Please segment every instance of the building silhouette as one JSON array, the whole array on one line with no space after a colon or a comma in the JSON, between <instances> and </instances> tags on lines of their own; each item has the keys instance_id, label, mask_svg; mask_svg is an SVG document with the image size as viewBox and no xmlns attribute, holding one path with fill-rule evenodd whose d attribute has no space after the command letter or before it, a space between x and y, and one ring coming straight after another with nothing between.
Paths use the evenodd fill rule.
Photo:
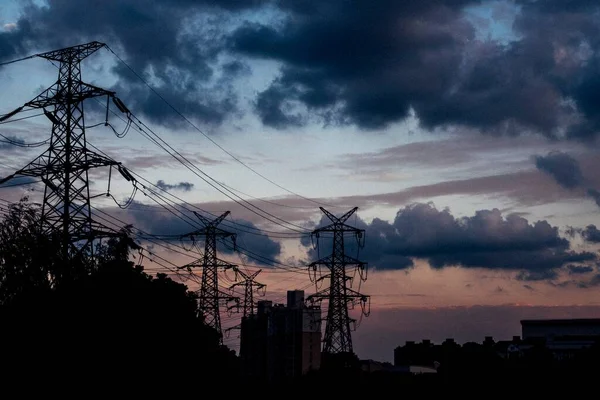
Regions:
<instances>
[{"instance_id":1,"label":"building silhouette","mask_svg":"<svg viewBox=\"0 0 600 400\"><path fill-rule=\"evenodd\" d=\"M573 358L582 351L600 342L600 319L596 318L591 318L587 319L550 319L528 320L521 320L522 334L522 342L519 347L520 352L527 350L535 345L544 347L551 352L554 358L559 359L569 359Z\"/></svg>"},{"instance_id":2,"label":"building silhouette","mask_svg":"<svg viewBox=\"0 0 600 400\"><path fill-rule=\"evenodd\" d=\"M312 370L319 370L321 362L321 307L306 306L304 300L304 291L300 290L287 291L287 305L275 304L271 301L259 301L257 305L257 313L246 317L242 319L240 339L240 356L245 377L271 381L278 381L301 376Z\"/></svg>"}]
</instances>

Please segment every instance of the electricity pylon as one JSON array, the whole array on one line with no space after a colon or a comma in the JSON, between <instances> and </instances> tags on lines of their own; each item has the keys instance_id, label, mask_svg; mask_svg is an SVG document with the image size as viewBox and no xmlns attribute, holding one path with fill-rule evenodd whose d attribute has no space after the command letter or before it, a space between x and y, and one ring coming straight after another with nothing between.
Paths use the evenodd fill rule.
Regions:
<instances>
[{"instance_id":1,"label":"electricity pylon","mask_svg":"<svg viewBox=\"0 0 600 400\"><path fill-rule=\"evenodd\" d=\"M349 317L348 306L361 303L363 314L367 315L365 307L370 297L350 288L347 283L353 279L347 272L346 266L353 265L359 270L361 279L366 280L366 274L362 274L366 269L367 264L345 254L344 241L344 235L349 233L355 235L359 242L363 237L365 231L345 224L349 217L357 211L356 207L338 218L320 206L321 211L331 220L332 224L313 230L312 235L318 236L324 232L333 233L333 249L331 255L327 256L309 264L309 269L316 271L318 265L323 265L329 269L329 273L316 280L321 281L329 277L329 287L307 297L307 301L313 303L328 300L328 306L323 352L330 354L353 352L350 324L354 320Z\"/></svg>"},{"instance_id":2,"label":"electricity pylon","mask_svg":"<svg viewBox=\"0 0 600 400\"><path fill-rule=\"evenodd\" d=\"M254 301L254 290L258 291L262 289L266 288L266 285L259 282L255 281L255 279L259 274L262 270L259 270L252 274L248 274L244 272L238 268L235 268L235 273L241 275L244 281L237 282L230 286L230 288L232 291L235 287L242 286L244 287L244 296L242 306L243 313L242 317L244 318L255 313L256 305Z\"/></svg>"},{"instance_id":3,"label":"electricity pylon","mask_svg":"<svg viewBox=\"0 0 600 400\"><path fill-rule=\"evenodd\" d=\"M236 275L236 282L238 273L244 280L235 283L230 286L230 290L232 291L237 287L244 286L244 296L242 304L242 321L247 317L255 314L256 304L254 301L254 292L266 288L266 285L254 280L262 270L259 270L252 274L248 274L244 272L237 267L234 268ZM232 330L237 329L241 329L242 323L226 329L227 334Z\"/></svg>"},{"instance_id":4,"label":"electricity pylon","mask_svg":"<svg viewBox=\"0 0 600 400\"><path fill-rule=\"evenodd\" d=\"M218 274L219 270L224 270L237 267L236 265L229 263L218 258L216 244L217 238L232 238L235 247L236 234L217 227L227 216L230 212L228 211L223 214L212 221L194 211L194 213L201 221L205 227L183 235L182 238L189 237L195 241L196 236L204 236L204 251L203 258L185 266L184 267L189 269L200 265L202 268L202 275L201 286L199 292L199 310L202 315L205 324L213 328L219 334L219 341L222 345L223 339L223 334L221 326L220 309L221 305L234 301L239 302L238 298L230 295L219 289Z\"/></svg>"},{"instance_id":5,"label":"electricity pylon","mask_svg":"<svg viewBox=\"0 0 600 400\"><path fill-rule=\"evenodd\" d=\"M42 230L45 235L59 235L61 242L61 252L64 265L62 271L57 271L57 280L69 280L86 271L74 270L83 266L87 262L72 262L76 260L83 261L92 259L94 239L114 235L114 233L93 221L91 214L88 172L91 168L107 166L118 166L120 172L124 174L119 163L88 149L86 139L83 100L100 96L111 97L115 103L123 104L115 97L115 93L81 81L81 61L106 45L95 41L89 43L38 54L36 56L58 63L58 79L54 84L23 106L1 117L1 122L24 110L31 109L43 109L45 115L52 123L52 132L49 148L26 166L0 181L2 183L16 176L40 177L45 186L41 218Z\"/></svg>"}]
</instances>

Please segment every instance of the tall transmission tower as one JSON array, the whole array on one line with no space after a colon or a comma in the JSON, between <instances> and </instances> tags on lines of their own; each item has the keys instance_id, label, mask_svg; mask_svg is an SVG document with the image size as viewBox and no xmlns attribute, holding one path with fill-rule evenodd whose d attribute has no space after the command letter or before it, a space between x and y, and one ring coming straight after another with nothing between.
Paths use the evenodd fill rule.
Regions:
<instances>
[{"instance_id":1,"label":"tall transmission tower","mask_svg":"<svg viewBox=\"0 0 600 400\"><path fill-rule=\"evenodd\" d=\"M236 282L238 274L244 279L231 285L229 289L232 291L237 287L243 286L244 290L244 296L241 307L242 309L242 321L248 317L255 314L256 306L254 299L254 293L266 288L266 285L256 281L255 278L259 275L262 270L258 270L252 274L248 274L244 272L237 267L234 268L236 275ZM226 334L229 334L230 330L242 329L242 325L241 323L226 329Z\"/></svg>"},{"instance_id":2,"label":"tall transmission tower","mask_svg":"<svg viewBox=\"0 0 600 400\"><path fill-rule=\"evenodd\" d=\"M243 286L244 290L244 296L242 304L242 308L243 312L242 318L244 318L255 313L256 305L254 301L254 292L266 288L266 285L256 281L255 278L259 275L262 270L258 270L252 274L248 274L238 268L235 268L235 273L241 275L243 280L235 283L229 287L232 291L235 287Z\"/></svg>"},{"instance_id":3,"label":"tall transmission tower","mask_svg":"<svg viewBox=\"0 0 600 400\"><path fill-rule=\"evenodd\" d=\"M199 298L199 309L201 313L205 324L211 327L218 333L221 345L224 337L221 326L220 307L232 301L240 302L238 298L230 295L223 291L219 288L218 275L219 270L224 270L232 268L236 268L236 265L220 260L217 256L217 238L231 238L235 244L236 234L217 227L227 216L231 212L227 211L212 221L208 219L196 212L193 213L201 220L205 227L181 236L183 237L190 237L193 241L200 236L204 237L204 251L203 258L185 266L189 268L201 265L202 269L202 277Z\"/></svg>"},{"instance_id":4,"label":"tall transmission tower","mask_svg":"<svg viewBox=\"0 0 600 400\"><path fill-rule=\"evenodd\" d=\"M49 148L26 166L0 181L2 183L16 176L40 177L45 186L41 220L43 233L47 235L59 235L61 242L61 251L64 266L61 271L57 271L57 280L69 280L86 271L74 270L85 264L73 260L86 261L93 255L93 239L114 235L114 233L93 221L91 214L88 172L91 168L107 166L117 166L122 174L126 174L118 163L87 148L83 102L87 99L100 96L105 96L122 105L113 92L83 82L81 78L81 61L106 45L95 41L89 43L34 55L58 64L58 78L56 82L33 99L17 109L1 117L0 121L6 120L26 109L43 109L45 115L52 123L52 132ZM126 108L118 106L124 113Z\"/></svg>"},{"instance_id":5,"label":"tall transmission tower","mask_svg":"<svg viewBox=\"0 0 600 400\"><path fill-rule=\"evenodd\" d=\"M366 308L370 297L350 288L352 277L348 274L347 267L354 266L358 269L362 280L366 280L366 263L358 260L345 254L344 237L347 233L355 236L361 246L361 240L364 236L364 230L350 226L344 223L357 211L356 207L338 218L320 206L321 211L331 220L331 224L314 230L311 234L317 237L323 233L333 233L333 248L331 254L311 263L308 268L316 273L317 267L322 265L328 268L329 273L315 280L316 283L329 277L329 287L307 297L307 301L313 303L328 300L328 307L323 348L323 352L328 354L347 353L353 353L350 324L355 321L349 317L348 308L360 303L363 314L368 315Z\"/></svg>"}]
</instances>

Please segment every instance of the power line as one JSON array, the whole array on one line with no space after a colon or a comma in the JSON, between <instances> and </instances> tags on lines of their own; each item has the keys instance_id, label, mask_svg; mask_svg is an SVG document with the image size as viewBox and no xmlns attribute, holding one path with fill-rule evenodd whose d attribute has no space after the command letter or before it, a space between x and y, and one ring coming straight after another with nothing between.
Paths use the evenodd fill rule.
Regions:
<instances>
[{"instance_id":1,"label":"power line","mask_svg":"<svg viewBox=\"0 0 600 400\"><path fill-rule=\"evenodd\" d=\"M33 58L34 58L40 55L37 54L32 55L28 56L22 58L9 61L0 63L0 66L3 66L15 63Z\"/></svg>"},{"instance_id":2,"label":"power line","mask_svg":"<svg viewBox=\"0 0 600 400\"><path fill-rule=\"evenodd\" d=\"M45 114L43 113L37 113L39 114L34 114L32 115L14 119L12 119L0 122L0 125L2 125L16 122L33 118L43 115Z\"/></svg>"},{"instance_id":3,"label":"power line","mask_svg":"<svg viewBox=\"0 0 600 400\"><path fill-rule=\"evenodd\" d=\"M197 176L199 176L195 171L191 170L189 166L184 163L157 142L158 141L146 133L143 128L134 123L133 129L165 151ZM169 192L165 189L154 184L132 171L129 171L145 181L149 184L166 193L184 203L203 212L216 217L217 216L213 214L189 203L177 196ZM297 235L297 231L293 229L296 233L278 232L264 230L255 227L242 224L232 221L233 224L256 230L263 232L277 234L281 235ZM205 179L200 177L231 200L239 204L237 201L221 191ZM148 127L144 124L145 127L163 142L172 149L173 148ZM290 229L259 214L252 210L256 214L286 229ZM111 113L124 122L127 122L119 115L109 109ZM281 219L273 215L274 218L275 218L292 225L304 229L304 228ZM188 160L186 159L188 163L197 169L203 174L207 175ZM209 176L210 179L222 186L227 186L216 180ZM101 152L98 148L90 144L90 145L103 154L108 157L105 153ZM304 233L300 233L304 236L308 235L308 230ZM269 215L272 215L263 210L261 210ZM248 202L245 200L238 196L243 201ZM173 152L177 152L174 148ZM241 204L245 208L249 208ZM260 210L260 208L253 206ZM292 236L288 238L293 238Z\"/></svg>"},{"instance_id":4,"label":"power line","mask_svg":"<svg viewBox=\"0 0 600 400\"><path fill-rule=\"evenodd\" d=\"M238 204L259 216L268 220L287 229L303 233L307 231L304 227L298 225L284 220L256 206L230 191L233 195L239 198L243 202L241 202L227 194L198 173L200 173L216 183L220 183L196 166L180 153L171 146L141 121L137 117L133 116L137 122L133 122L139 129L141 134L150 140L178 161L189 170L204 181L224 195ZM155 139L149 136L146 132L140 125L142 125L151 133L182 159L179 159L174 155ZM269 218L271 217L296 228L288 227ZM270 217L261 214L255 210L259 210L263 213ZM186 160L187 164L181 160ZM194 171L195 168L198 172Z\"/></svg>"},{"instance_id":5,"label":"power line","mask_svg":"<svg viewBox=\"0 0 600 400\"><path fill-rule=\"evenodd\" d=\"M170 103L139 74L120 57L108 46L105 47L140 80L169 107L192 127L233 159L257 175L270 183L287 192L298 197L318 205L322 205L330 207L338 207L333 205L332 205L316 201L316 200L308 198L290 190L273 181L251 167L213 140L210 136L206 134Z\"/></svg>"}]
</instances>

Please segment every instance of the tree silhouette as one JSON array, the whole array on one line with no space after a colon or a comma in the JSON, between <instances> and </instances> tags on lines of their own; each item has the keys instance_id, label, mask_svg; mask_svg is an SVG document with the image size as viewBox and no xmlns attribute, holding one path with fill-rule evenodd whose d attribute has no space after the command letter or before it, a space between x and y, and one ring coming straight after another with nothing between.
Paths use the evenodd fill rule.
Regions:
<instances>
[{"instance_id":1,"label":"tree silhouette","mask_svg":"<svg viewBox=\"0 0 600 400\"><path fill-rule=\"evenodd\" d=\"M87 273L66 284L54 285L53 274L61 263L55 239L40 234L37 208L25 199L11 207L6 217L0 224L0 345L3 350L0 360L0 369L5 377L9 373L24 377L53 377L53 384L65 379L91 383L109 383L124 379L129 382L135 377L144 379L158 373L180 379L228 373L237 374L237 359L232 351L220 346L217 332L206 326L198 316L196 295L183 284L174 281L165 274L150 275L130 260L130 253L138 247L129 236L129 227L124 228L121 234L96 247L96 259Z\"/></svg>"},{"instance_id":2,"label":"tree silhouette","mask_svg":"<svg viewBox=\"0 0 600 400\"><path fill-rule=\"evenodd\" d=\"M52 280L54 265L61 262L58 258L58 243L54 237L42 235L39 222L39 207L29 203L26 197L18 203L10 205L7 213L0 223L0 306L9 303L22 294L38 291L48 290L52 285Z\"/></svg>"}]
</instances>

